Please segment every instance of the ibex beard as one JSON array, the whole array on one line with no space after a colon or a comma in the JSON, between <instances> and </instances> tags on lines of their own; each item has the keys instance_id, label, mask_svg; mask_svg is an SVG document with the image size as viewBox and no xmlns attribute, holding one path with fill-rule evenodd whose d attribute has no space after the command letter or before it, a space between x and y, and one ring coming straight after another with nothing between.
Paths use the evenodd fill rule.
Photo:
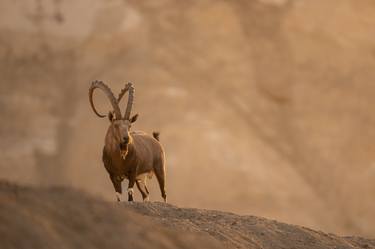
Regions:
<instances>
[{"instance_id":1,"label":"ibex beard","mask_svg":"<svg viewBox=\"0 0 375 249\"><path fill-rule=\"evenodd\" d=\"M142 195L144 201L149 200L149 193L146 183L147 176L155 175L158 181L162 197L166 203L165 177L165 155L164 150L159 141L159 134L155 133L151 136L141 131L130 131L132 124L138 119L138 114L131 117L130 116L134 95L134 89L131 83L128 83L122 91L116 100L110 88L102 82L94 81L89 90L89 99L94 112L100 117L106 117L97 112L93 103L93 91L97 88L101 89L107 96L112 104L113 110L109 112L108 116L110 123L105 139L105 144L103 150L102 160L115 189L117 201L121 201L122 187L121 183L125 179L129 179L128 192L128 201L134 201L134 193L133 188L135 184ZM122 116L118 103L128 90L129 94L128 102L124 116Z\"/></svg>"}]
</instances>

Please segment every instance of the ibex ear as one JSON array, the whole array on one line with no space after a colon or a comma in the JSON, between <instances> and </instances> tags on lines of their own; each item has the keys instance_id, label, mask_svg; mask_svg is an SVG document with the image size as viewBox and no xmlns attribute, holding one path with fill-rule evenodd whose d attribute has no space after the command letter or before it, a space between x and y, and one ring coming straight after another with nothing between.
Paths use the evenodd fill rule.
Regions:
<instances>
[{"instance_id":1,"label":"ibex ear","mask_svg":"<svg viewBox=\"0 0 375 249\"><path fill-rule=\"evenodd\" d=\"M138 118L139 114L135 114L130 120L130 123L134 123Z\"/></svg>"},{"instance_id":2,"label":"ibex ear","mask_svg":"<svg viewBox=\"0 0 375 249\"><path fill-rule=\"evenodd\" d=\"M108 118L110 122L113 122L115 120L115 116L113 112L114 111L110 111L108 114Z\"/></svg>"}]
</instances>

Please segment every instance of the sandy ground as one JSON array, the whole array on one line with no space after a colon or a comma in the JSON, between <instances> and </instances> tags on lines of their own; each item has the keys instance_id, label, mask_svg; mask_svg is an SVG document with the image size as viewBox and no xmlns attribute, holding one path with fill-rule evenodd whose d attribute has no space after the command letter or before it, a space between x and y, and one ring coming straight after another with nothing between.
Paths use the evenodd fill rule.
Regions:
<instances>
[{"instance_id":1,"label":"sandy ground","mask_svg":"<svg viewBox=\"0 0 375 249\"><path fill-rule=\"evenodd\" d=\"M104 201L78 191L66 188L35 188L23 187L0 181L0 243L2 249L59 248L260 248L269 249L288 248L313 248L317 249L348 248L375 248L375 240L370 240L357 237L342 237L315 231L310 229L253 216L242 216L231 213L198 209L182 208L167 204L157 202L151 203L113 203Z\"/></svg>"}]
</instances>

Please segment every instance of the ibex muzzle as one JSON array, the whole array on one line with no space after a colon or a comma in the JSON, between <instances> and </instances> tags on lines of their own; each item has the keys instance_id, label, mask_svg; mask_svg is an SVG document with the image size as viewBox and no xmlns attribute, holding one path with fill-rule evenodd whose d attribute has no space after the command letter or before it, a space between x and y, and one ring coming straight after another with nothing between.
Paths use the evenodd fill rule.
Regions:
<instances>
[{"instance_id":1,"label":"ibex muzzle","mask_svg":"<svg viewBox=\"0 0 375 249\"><path fill-rule=\"evenodd\" d=\"M138 116L139 115L135 115L131 120L132 121L124 120L116 120L112 121L112 125L108 128L112 130L110 132L112 135L117 141L121 156L122 156L124 160L128 152L129 145L132 141L132 137L131 139L130 131L131 123L135 122Z\"/></svg>"},{"instance_id":2,"label":"ibex muzzle","mask_svg":"<svg viewBox=\"0 0 375 249\"><path fill-rule=\"evenodd\" d=\"M152 136L140 131L130 131L132 124L138 119L138 114L130 117L132 107L134 98L134 88L131 83L128 83L116 99L109 87L100 81L93 81L89 91L89 98L91 106L96 115L102 118L107 116L98 113L93 102L93 91L98 88L104 92L110 101L113 109L110 111L108 116L110 123L105 139L105 144L102 157L104 165L109 175L115 189L118 201L120 201L120 197L122 193L122 188L121 183L125 178L129 179L128 192L128 200L133 202L133 188L135 183L142 195L144 201L148 200L149 192L146 184L147 176L156 175L160 188L163 199L166 201L165 181L165 155L163 147L159 142L158 132ZM124 116L121 115L119 103L126 92L129 92L128 102Z\"/></svg>"}]
</instances>

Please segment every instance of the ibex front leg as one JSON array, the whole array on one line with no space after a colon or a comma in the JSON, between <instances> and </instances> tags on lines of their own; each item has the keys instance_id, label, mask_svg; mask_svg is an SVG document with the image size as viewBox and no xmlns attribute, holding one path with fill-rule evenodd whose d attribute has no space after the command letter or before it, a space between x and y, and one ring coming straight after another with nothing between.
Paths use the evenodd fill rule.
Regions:
<instances>
[{"instance_id":1,"label":"ibex front leg","mask_svg":"<svg viewBox=\"0 0 375 249\"><path fill-rule=\"evenodd\" d=\"M129 178L128 191L128 201L130 202L134 201L133 194L134 196L134 192L133 188L136 182L136 174L135 170L129 174Z\"/></svg>"},{"instance_id":2,"label":"ibex front leg","mask_svg":"<svg viewBox=\"0 0 375 249\"><path fill-rule=\"evenodd\" d=\"M118 202L122 201L121 200L122 188L121 184L122 180L121 177L112 175L110 175L110 178L113 184L114 188L116 192L116 197Z\"/></svg>"}]
</instances>

